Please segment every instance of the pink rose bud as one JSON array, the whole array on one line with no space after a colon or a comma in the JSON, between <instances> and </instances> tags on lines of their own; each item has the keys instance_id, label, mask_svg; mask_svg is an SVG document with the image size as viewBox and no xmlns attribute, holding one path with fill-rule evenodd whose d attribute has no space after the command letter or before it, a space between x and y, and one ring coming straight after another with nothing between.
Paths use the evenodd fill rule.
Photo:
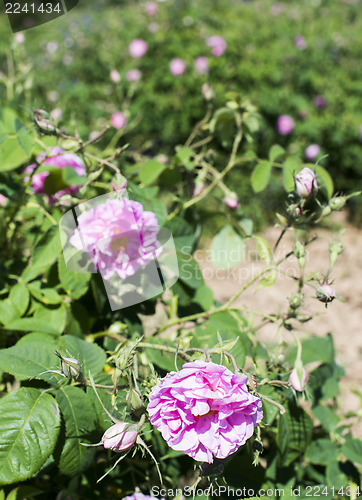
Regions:
<instances>
[{"instance_id":1,"label":"pink rose bud","mask_svg":"<svg viewBox=\"0 0 362 500\"><path fill-rule=\"evenodd\" d=\"M306 167L297 174L295 178L295 182L296 190L300 197L307 198L312 192L318 188L315 174L310 168Z\"/></svg>"},{"instance_id":2,"label":"pink rose bud","mask_svg":"<svg viewBox=\"0 0 362 500\"><path fill-rule=\"evenodd\" d=\"M296 36L294 39L295 46L300 50L304 50L305 49L307 45L305 40L304 37L300 36Z\"/></svg>"},{"instance_id":3,"label":"pink rose bud","mask_svg":"<svg viewBox=\"0 0 362 500\"><path fill-rule=\"evenodd\" d=\"M289 381L293 389L299 392L302 392L304 388L308 378L308 374L306 370L302 367L300 372L302 373L298 374L298 369L294 368L291 373L289 377Z\"/></svg>"},{"instance_id":4,"label":"pink rose bud","mask_svg":"<svg viewBox=\"0 0 362 500\"><path fill-rule=\"evenodd\" d=\"M7 199L4 195L0 194L0 206L4 207L7 203Z\"/></svg>"},{"instance_id":5,"label":"pink rose bud","mask_svg":"<svg viewBox=\"0 0 362 500\"><path fill-rule=\"evenodd\" d=\"M120 422L107 429L102 437L102 441L104 448L109 449L115 452L120 452L125 451L132 447L137 439L137 435L136 426L131 424Z\"/></svg>"},{"instance_id":6,"label":"pink rose bud","mask_svg":"<svg viewBox=\"0 0 362 500\"><path fill-rule=\"evenodd\" d=\"M308 146L305 151L305 156L308 160L312 160L317 156L319 155L321 150L319 145L315 144L312 144Z\"/></svg>"},{"instance_id":7,"label":"pink rose bud","mask_svg":"<svg viewBox=\"0 0 362 500\"><path fill-rule=\"evenodd\" d=\"M39 131L44 134L47 135L53 135L57 133L57 130L50 116L46 111L40 109L36 109L33 111L33 115L34 121L37 126Z\"/></svg>"},{"instance_id":8,"label":"pink rose bud","mask_svg":"<svg viewBox=\"0 0 362 500\"><path fill-rule=\"evenodd\" d=\"M231 193L224 198L224 202L228 207L232 209L236 209L239 205L239 199L236 193Z\"/></svg>"},{"instance_id":9,"label":"pink rose bud","mask_svg":"<svg viewBox=\"0 0 362 500\"><path fill-rule=\"evenodd\" d=\"M153 16L157 14L158 8L158 6L156 2L154 1L147 1L145 5L145 11L149 16Z\"/></svg>"},{"instance_id":10,"label":"pink rose bud","mask_svg":"<svg viewBox=\"0 0 362 500\"><path fill-rule=\"evenodd\" d=\"M195 184L192 196L195 197L199 196L203 191L205 184L204 186L204 182L200 181L202 182L195 182Z\"/></svg>"},{"instance_id":11,"label":"pink rose bud","mask_svg":"<svg viewBox=\"0 0 362 500\"><path fill-rule=\"evenodd\" d=\"M139 58L143 56L147 52L148 46L146 42L144 40L140 39L135 39L130 43L129 48L129 52L131 56L135 58Z\"/></svg>"},{"instance_id":12,"label":"pink rose bud","mask_svg":"<svg viewBox=\"0 0 362 500\"><path fill-rule=\"evenodd\" d=\"M336 293L334 287L331 286L327 284L325 284L319 287L318 287L316 291L317 299L326 304L332 302L336 297Z\"/></svg>"},{"instance_id":13,"label":"pink rose bud","mask_svg":"<svg viewBox=\"0 0 362 500\"><path fill-rule=\"evenodd\" d=\"M212 49L212 54L216 57L222 56L225 51L227 46L225 39L220 36L216 35L209 37L206 41L206 45Z\"/></svg>"},{"instance_id":14,"label":"pink rose bud","mask_svg":"<svg viewBox=\"0 0 362 500\"><path fill-rule=\"evenodd\" d=\"M183 60L179 58L174 58L170 63L170 69L171 73L175 76L179 76L183 74L185 70L186 66L184 61Z\"/></svg>"},{"instance_id":15,"label":"pink rose bud","mask_svg":"<svg viewBox=\"0 0 362 500\"><path fill-rule=\"evenodd\" d=\"M278 132L282 135L286 135L290 134L293 130L295 126L295 125L294 121L292 117L288 115L282 115L278 118L277 122L277 126Z\"/></svg>"},{"instance_id":16,"label":"pink rose bud","mask_svg":"<svg viewBox=\"0 0 362 500\"><path fill-rule=\"evenodd\" d=\"M110 73L110 77L111 81L115 83L119 83L121 79L120 75L118 71L113 69Z\"/></svg>"},{"instance_id":17,"label":"pink rose bud","mask_svg":"<svg viewBox=\"0 0 362 500\"><path fill-rule=\"evenodd\" d=\"M123 128L127 125L128 121L124 114L121 112L116 112L112 114L111 119L111 123L114 128L118 129L118 130Z\"/></svg>"},{"instance_id":18,"label":"pink rose bud","mask_svg":"<svg viewBox=\"0 0 362 500\"><path fill-rule=\"evenodd\" d=\"M208 61L206 57L199 57L195 59L194 64L197 71L201 74L206 74L209 72L209 68Z\"/></svg>"},{"instance_id":19,"label":"pink rose bud","mask_svg":"<svg viewBox=\"0 0 362 500\"><path fill-rule=\"evenodd\" d=\"M126 73L126 77L127 81L132 82L137 82L142 78L142 74L140 70L136 69L131 69Z\"/></svg>"}]
</instances>

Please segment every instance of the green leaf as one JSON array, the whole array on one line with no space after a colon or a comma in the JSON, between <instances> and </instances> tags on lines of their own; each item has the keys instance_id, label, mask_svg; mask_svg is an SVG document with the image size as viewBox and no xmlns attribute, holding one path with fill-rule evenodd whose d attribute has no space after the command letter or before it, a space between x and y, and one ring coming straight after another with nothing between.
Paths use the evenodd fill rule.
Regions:
<instances>
[{"instance_id":1,"label":"green leaf","mask_svg":"<svg viewBox=\"0 0 362 500\"><path fill-rule=\"evenodd\" d=\"M52 396L35 388L21 388L8 394L0 400L0 425L1 429L0 440L0 484L10 484L28 479L38 471L46 461L54 449L60 426L60 415L58 405Z\"/></svg>"},{"instance_id":2,"label":"green leaf","mask_svg":"<svg viewBox=\"0 0 362 500\"><path fill-rule=\"evenodd\" d=\"M269 154L269 158L270 162L273 162L278 158L284 154L285 154L285 149L279 145L277 143L270 148Z\"/></svg>"},{"instance_id":3,"label":"green leaf","mask_svg":"<svg viewBox=\"0 0 362 500\"><path fill-rule=\"evenodd\" d=\"M39 307L36 311L33 317L17 319L6 325L8 329L12 330L27 331L35 331L52 334L53 335L61 335L65 329L66 321L66 309L63 303L60 307L56 308Z\"/></svg>"},{"instance_id":4,"label":"green leaf","mask_svg":"<svg viewBox=\"0 0 362 500\"><path fill-rule=\"evenodd\" d=\"M328 407L324 406L317 406L312 408L313 413L321 423L324 428L328 431L331 432L335 430L340 420L336 413Z\"/></svg>"},{"instance_id":5,"label":"green leaf","mask_svg":"<svg viewBox=\"0 0 362 500\"><path fill-rule=\"evenodd\" d=\"M65 424L65 441L60 454L56 452L56 460L62 473L70 476L74 476L87 468L92 462L96 450L93 448L85 447L80 443L92 443L94 438L91 434L96 430L96 415L92 403L82 389L72 386L62 386L57 393L56 399L61 410Z\"/></svg>"},{"instance_id":6,"label":"green leaf","mask_svg":"<svg viewBox=\"0 0 362 500\"><path fill-rule=\"evenodd\" d=\"M278 408L274 405L262 399L263 411L263 423L267 425L271 425L279 413ZM280 400L279 399L279 393L276 389L269 385L264 385L257 388L258 392L276 401Z\"/></svg>"},{"instance_id":7,"label":"green leaf","mask_svg":"<svg viewBox=\"0 0 362 500\"><path fill-rule=\"evenodd\" d=\"M214 302L214 296L212 291L208 286L204 285L198 288L197 288L196 292L193 298L193 302L197 303L198 304L206 311L210 309Z\"/></svg>"},{"instance_id":8,"label":"green leaf","mask_svg":"<svg viewBox=\"0 0 362 500\"><path fill-rule=\"evenodd\" d=\"M4 172L12 170L18 167L30 158L34 144L33 136L28 132L18 118L15 112L9 108L3 108L0 112L0 136L2 140L0 142L0 171Z\"/></svg>"},{"instance_id":9,"label":"green leaf","mask_svg":"<svg viewBox=\"0 0 362 500\"><path fill-rule=\"evenodd\" d=\"M3 371L12 375L18 380L24 380L34 378L45 380L56 385L60 376L50 373L42 373L48 370L59 368L59 360L55 354L56 347L52 343L48 343L44 339L41 341L24 342L18 343L12 347L0 350L0 365Z\"/></svg>"},{"instance_id":10,"label":"green leaf","mask_svg":"<svg viewBox=\"0 0 362 500\"><path fill-rule=\"evenodd\" d=\"M257 249L260 259L268 264L270 264L272 258L272 254L268 243L266 239L265 238L260 236L254 235L257 245Z\"/></svg>"},{"instance_id":11,"label":"green leaf","mask_svg":"<svg viewBox=\"0 0 362 500\"><path fill-rule=\"evenodd\" d=\"M244 257L245 249L244 239L235 232L231 225L225 225L217 235L212 240L210 248L214 265L220 269L230 269L238 265L243 258Z\"/></svg>"},{"instance_id":12,"label":"green leaf","mask_svg":"<svg viewBox=\"0 0 362 500\"><path fill-rule=\"evenodd\" d=\"M61 249L61 246L58 226L52 226L42 237L37 244L33 253L31 265L26 267L21 276L23 280L27 282L31 281L40 274L46 271L57 259Z\"/></svg>"},{"instance_id":13,"label":"green leaf","mask_svg":"<svg viewBox=\"0 0 362 500\"><path fill-rule=\"evenodd\" d=\"M302 168L301 160L297 157L291 157L293 156L287 158L283 165L283 181L284 187L287 192L290 192L294 190L295 184L294 177Z\"/></svg>"},{"instance_id":14,"label":"green leaf","mask_svg":"<svg viewBox=\"0 0 362 500\"><path fill-rule=\"evenodd\" d=\"M302 360L304 365L309 363L316 362L323 362L327 364L333 365L334 361L334 355L333 338L329 333L326 337L314 337L307 340L302 343ZM291 361L294 362L296 355L296 348L291 350Z\"/></svg>"},{"instance_id":15,"label":"green leaf","mask_svg":"<svg viewBox=\"0 0 362 500\"><path fill-rule=\"evenodd\" d=\"M142 183L146 186L152 184L161 174L167 166L163 164L156 160L151 159L146 161L142 163L140 167L139 178Z\"/></svg>"},{"instance_id":16,"label":"green leaf","mask_svg":"<svg viewBox=\"0 0 362 500\"><path fill-rule=\"evenodd\" d=\"M52 305L61 303L62 299L55 289L51 288L39 288L32 284L28 285L28 289L33 297L44 304Z\"/></svg>"},{"instance_id":17,"label":"green leaf","mask_svg":"<svg viewBox=\"0 0 362 500\"><path fill-rule=\"evenodd\" d=\"M329 486L334 487L336 491L341 488L346 488L349 483L347 476L341 471L340 463L336 461L333 461L328 463L326 470L326 478Z\"/></svg>"},{"instance_id":18,"label":"green leaf","mask_svg":"<svg viewBox=\"0 0 362 500\"><path fill-rule=\"evenodd\" d=\"M59 279L61 284L63 288L70 297L74 299L78 299L84 295L88 290L90 282L91 277L91 273L77 273L70 271L67 267L65 263L64 256L61 254L58 263L58 269Z\"/></svg>"},{"instance_id":19,"label":"green leaf","mask_svg":"<svg viewBox=\"0 0 362 500\"><path fill-rule=\"evenodd\" d=\"M251 183L253 190L257 193L263 191L267 186L269 182L272 168L272 163L266 160L264 160L257 164L252 173L251 178Z\"/></svg>"},{"instance_id":20,"label":"green leaf","mask_svg":"<svg viewBox=\"0 0 362 500\"><path fill-rule=\"evenodd\" d=\"M61 169L62 175L63 180L67 187L68 186L83 186L87 179L85 176L80 176L74 168L69 166L66 166Z\"/></svg>"},{"instance_id":21,"label":"green leaf","mask_svg":"<svg viewBox=\"0 0 362 500\"><path fill-rule=\"evenodd\" d=\"M257 286L257 290L262 289L264 289L273 285L274 285L275 282L277 277L277 271L275 270L273 270L267 274L259 281Z\"/></svg>"},{"instance_id":22,"label":"green leaf","mask_svg":"<svg viewBox=\"0 0 362 500\"><path fill-rule=\"evenodd\" d=\"M321 183L326 192L328 199L332 197L334 192L334 188L333 181L330 175L326 169L320 166L317 166L315 170L316 172L318 187L319 185L319 188Z\"/></svg>"},{"instance_id":23,"label":"green leaf","mask_svg":"<svg viewBox=\"0 0 362 500\"><path fill-rule=\"evenodd\" d=\"M204 282L201 270L196 261L190 255L177 251L177 256L179 271L179 279L184 283L191 288L195 289L205 284Z\"/></svg>"},{"instance_id":24,"label":"green leaf","mask_svg":"<svg viewBox=\"0 0 362 500\"><path fill-rule=\"evenodd\" d=\"M87 342L71 335L65 335L59 338L59 349L63 351L62 353L67 353L72 357L78 359L82 367L82 371L88 378L88 374L89 370L94 378L99 373L103 371L106 361L106 354L104 350L96 344Z\"/></svg>"},{"instance_id":25,"label":"green leaf","mask_svg":"<svg viewBox=\"0 0 362 500\"><path fill-rule=\"evenodd\" d=\"M178 362L181 359L173 353L163 351L155 349L149 348L146 350L146 354L149 360L160 368L168 372L175 370L175 357ZM165 340L163 344L174 348L176 347L175 343L169 340ZM153 344L160 344L157 340L150 338L149 342Z\"/></svg>"},{"instance_id":26,"label":"green leaf","mask_svg":"<svg viewBox=\"0 0 362 500\"><path fill-rule=\"evenodd\" d=\"M14 320L19 317L19 310L18 310L10 299L11 298L7 298L7 299L0 301L0 322L6 325Z\"/></svg>"},{"instance_id":27,"label":"green leaf","mask_svg":"<svg viewBox=\"0 0 362 500\"><path fill-rule=\"evenodd\" d=\"M347 437L346 441L342 447L342 451L344 455L345 455L347 459L362 465L362 441L361 439L353 438L351 436Z\"/></svg>"},{"instance_id":28,"label":"green leaf","mask_svg":"<svg viewBox=\"0 0 362 500\"><path fill-rule=\"evenodd\" d=\"M18 283L11 288L10 292L9 297L11 301L19 312L21 317L26 311L28 307L29 303L29 293L25 285L21 284L22 283Z\"/></svg>"},{"instance_id":29,"label":"green leaf","mask_svg":"<svg viewBox=\"0 0 362 500\"><path fill-rule=\"evenodd\" d=\"M313 429L313 421L309 416L302 408L297 406L290 402L288 403L285 414L279 417L277 441L279 461L282 466L287 467L302 454L311 441Z\"/></svg>"},{"instance_id":30,"label":"green leaf","mask_svg":"<svg viewBox=\"0 0 362 500\"><path fill-rule=\"evenodd\" d=\"M191 161L190 160L193 155L194 155L194 151L191 149L184 147L179 148L178 146L176 155L177 157L185 168L190 171L193 170L194 166L193 162Z\"/></svg>"},{"instance_id":31,"label":"green leaf","mask_svg":"<svg viewBox=\"0 0 362 500\"><path fill-rule=\"evenodd\" d=\"M310 444L306 450L305 455L305 459L314 464L322 465L326 465L332 460L336 460L338 455L337 450L334 444L328 439L318 439Z\"/></svg>"}]
</instances>

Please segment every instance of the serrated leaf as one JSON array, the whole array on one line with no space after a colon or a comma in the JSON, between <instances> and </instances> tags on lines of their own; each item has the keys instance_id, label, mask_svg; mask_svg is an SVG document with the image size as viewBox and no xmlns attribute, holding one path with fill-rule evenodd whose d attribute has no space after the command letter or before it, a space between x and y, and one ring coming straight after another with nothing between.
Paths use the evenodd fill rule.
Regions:
<instances>
[{"instance_id":1,"label":"serrated leaf","mask_svg":"<svg viewBox=\"0 0 362 500\"><path fill-rule=\"evenodd\" d=\"M206 311L210 309L214 302L214 296L212 291L208 286L204 285L198 288L197 288L196 292L193 298L193 302L198 304Z\"/></svg>"},{"instance_id":2,"label":"serrated leaf","mask_svg":"<svg viewBox=\"0 0 362 500\"><path fill-rule=\"evenodd\" d=\"M31 281L40 274L46 271L57 259L61 249L61 246L58 226L52 226L42 237L37 244L34 250L31 264L25 268L21 276L24 281L29 282Z\"/></svg>"},{"instance_id":3,"label":"serrated leaf","mask_svg":"<svg viewBox=\"0 0 362 500\"><path fill-rule=\"evenodd\" d=\"M0 322L6 325L18 318L20 314L18 310L13 303L8 297L7 299L0 301Z\"/></svg>"},{"instance_id":4,"label":"serrated leaf","mask_svg":"<svg viewBox=\"0 0 362 500\"><path fill-rule=\"evenodd\" d=\"M59 366L59 360L55 354L56 348L50 343L38 340L38 341L17 343L15 346L5 349L0 350L0 366L3 371L12 375L19 381L34 378L45 380L56 385L60 377L50 373L42 373L48 370L55 369Z\"/></svg>"},{"instance_id":5,"label":"serrated leaf","mask_svg":"<svg viewBox=\"0 0 362 500\"><path fill-rule=\"evenodd\" d=\"M177 257L179 272L179 279L185 284L191 288L195 289L205 284L204 282L201 270L197 263L192 256L178 251L176 253Z\"/></svg>"},{"instance_id":6,"label":"serrated leaf","mask_svg":"<svg viewBox=\"0 0 362 500\"><path fill-rule=\"evenodd\" d=\"M290 192L294 190L295 184L294 178L297 173L302 169L301 160L297 157L288 157L283 164L283 181L284 187L287 192Z\"/></svg>"},{"instance_id":7,"label":"serrated leaf","mask_svg":"<svg viewBox=\"0 0 362 500\"><path fill-rule=\"evenodd\" d=\"M216 267L220 269L230 269L237 266L244 257L245 247L244 239L235 232L232 226L226 224L213 239L210 248L213 262Z\"/></svg>"},{"instance_id":8,"label":"serrated leaf","mask_svg":"<svg viewBox=\"0 0 362 500\"><path fill-rule=\"evenodd\" d=\"M59 304L62 300L61 296L59 295L55 289L51 288L39 288L33 285L28 285L28 288L32 296L36 299L44 304L55 305L55 304Z\"/></svg>"},{"instance_id":9,"label":"serrated leaf","mask_svg":"<svg viewBox=\"0 0 362 500\"><path fill-rule=\"evenodd\" d=\"M269 183L272 167L272 163L266 160L263 160L257 164L252 173L251 178L251 183L253 190L257 193L263 191Z\"/></svg>"},{"instance_id":10,"label":"serrated leaf","mask_svg":"<svg viewBox=\"0 0 362 500\"><path fill-rule=\"evenodd\" d=\"M350 437L347 437L346 441L342 447L342 451L344 455L345 455L347 459L362 465L362 440L360 439L353 438L349 436Z\"/></svg>"},{"instance_id":11,"label":"serrated leaf","mask_svg":"<svg viewBox=\"0 0 362 500\"><path fill-rule=\"evenodd\" d=\"M66 309L63 303L60 307L54 308L40 307L36 312L33 317L17 319L6 325L7 328L11 330L28 331L36 331L44 333L48 333L54 335L61 335L65 329L66 321Z\"/></svg>"},{"instance_id":12,"label":"serrated leaf","mask_svg":"<svg viewBox=\"0 0 362 500\"><path fill-rule=\"evenodd\" d=\"M333 488L338 489L347 487L348 483L349 483L348 478L341 470L339 462L335 461L328 462L326 469L326 477L328 485Z\"/></svg>"},{"instance_id":13,"label":"serrated leaf","mask_svg":"<svg viewBox=\"0 0 362 500\"><path fill-rule=\"evenodd\" d=\"M3 108L0 112L0 136L2 139L0 143L0 171L4 172L12 170L18 167L30 158L33 146L34 146L34 138L25 128L18 118L16 113L11 108Z\"/></svg>"},{"instance_id":14,"label":"serrated leaf","mask_svg":"<svg viewBox=\"0 0 362 500\"><path fill-rule=\"evenodd\" d=\"M74 299L78 299L84 295L88 290L90 282L91 277L91 273L76 273L68 269L65 263L64 256L61 254L58 263L58 269L59 279L62 286L65 291Z\"/></svg>"},{"instance_id":15,"label":"serrated leaf","mask_svg":"<svg viewBox=\"0 0 362 500\"><path fill-rule=\"evenodd\" d=\"M315 170L316 172L318 186L321 187L320 184L325 188L327 195L328 199L330 199L333 195L334 191L334 187L332 178L326 169L320 166L317 166Z\"/></svg>"},{"instance_id":16,"label":"serrated leaf","mask_svg":"<svg viewBox=\"0 0 362 500\"><path fill-rule=\"evenodd\" d=\"M318 439L310 444L306 450L305 455L305 459L314 464L322 465L326 465L332 460L336 460L338 455L337 450L333 442L328 439Z\"/></svg>"},{"instance_id":17,"label":"serrated leaf","mask_svg":"<svg viewBox=\"0 0 362 500\"><path fill-rule=\"evenodd\" d=\"M80 443L92 443L94 438L92 434L96 429L96 418L94 409L90 400L81 388L71 386L62 386L57 392L56 398L62 413L65 424L65 441L60 454L57 454L56 459L61 472L66 475L73 476L83 471L91 464L96 450L93 448L85 447Z\"/></svg>"},{"instance_id":18,"label":"serrated leaf","mask_svg":"<svg viewBox=\"0 0 362 500\"><path fill-rule=\"evenodd\" d=\"M26 311L28 307L29 303L29 293L25 285L21 284L22 283L18 283L11 288L10 292L9 297L11 301L19 312L21 317Z\"/></svg>"},{"instance_id":19,"label":"serrated leaf","mask_svg":"<svg viewBox=\"0 0 362 500\"><path fill-rule=\"evenodd\" d=\"M278 408L274 405L262 399L263 411L263 423L267 425L271 425L279 413ZM273 387L269 385L263 385L257 388L259 393L264 395L276 401L279 401L278 391Z\"/></svg>"},{"instance_id":20,"label":"serrated leaf","mask_svg":"<svg viewBox=\"0 0 362 500\"><path fill-rule=\"evenodd\" d=\"M324 428L329 432L333 432L337 426L340 420L336 413L328 407L320 405L312 408L313 413L321 423Z\"/></svg>"},{"instance_id":21,"label":"serrated leaf","mask_svg":"<svg viewBox=\"0 0 362 500\"><path fill-rule=\"evenodd\" d=\"M184 147L180 147L182 148L177 148L177 152L176 155L177 157L180 161L183 166L188 170L193 170L194 166L194 164L190 160L193 155L194 155L194 151L192 149Z\"/></svg>"},{"instance_id":22,"label":"serrated leaf","mask_svg":"<svg viewBox=\"0 0 362 500\"><path fill-rule=\"evenodd\" d=\"M0 400L0 424L1 428L0 439L0 484L10 484L28 479L34 475L42 466L54 450L60 427L60 415L58 405L52 396L35 388L21 388L8 394Z\"/></svg>"}]
</instances>

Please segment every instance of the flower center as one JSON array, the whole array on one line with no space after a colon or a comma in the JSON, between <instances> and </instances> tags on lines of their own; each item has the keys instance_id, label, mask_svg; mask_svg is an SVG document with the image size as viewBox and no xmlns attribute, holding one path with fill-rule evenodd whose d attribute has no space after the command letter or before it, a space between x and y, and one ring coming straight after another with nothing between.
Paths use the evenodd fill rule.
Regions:
<instances>
[{"instance_id":1,"label":"flower center","mask_svg":"<svg viewBox=\"0 0 362 500\"><path fill-rule=\"evenodd\" d=\"M120 237L115 238L110 244L110 248L113 253L117 253L121 251L124 251L128 242L128 239L129 238L120 236Z\"/></svg>"},{"instance_id":2,"label":"flower center","mask_svg":"<svg viewBox=\"0 0 362 500\"><path fill-rule=\"evenodd\" d=\"M216 410L210 410L208 413L201 415L196 416L197 420L201 420L199 419L204 418L210 415L212 415L216 413L218 411Z\"/></svg>"}]
</instances>

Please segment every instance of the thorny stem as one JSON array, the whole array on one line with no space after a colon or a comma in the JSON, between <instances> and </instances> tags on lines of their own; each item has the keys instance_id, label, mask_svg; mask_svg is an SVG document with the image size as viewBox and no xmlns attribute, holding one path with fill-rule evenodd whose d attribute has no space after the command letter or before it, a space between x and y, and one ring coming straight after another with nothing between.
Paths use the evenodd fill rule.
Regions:
<instances>
[{"instance_id":1,"label":"thorny stem","mask_svg":"<svg viewBox=\"0 0 362 500\"><path fill-rule=\"evenodd\" d=\"M265 400L266 401L275 406L279 409L280 413L283 414L286 412L285 408L279 403L268 397L263 394L258 393L258 397Z\"/></svg>"}]
</instances>

